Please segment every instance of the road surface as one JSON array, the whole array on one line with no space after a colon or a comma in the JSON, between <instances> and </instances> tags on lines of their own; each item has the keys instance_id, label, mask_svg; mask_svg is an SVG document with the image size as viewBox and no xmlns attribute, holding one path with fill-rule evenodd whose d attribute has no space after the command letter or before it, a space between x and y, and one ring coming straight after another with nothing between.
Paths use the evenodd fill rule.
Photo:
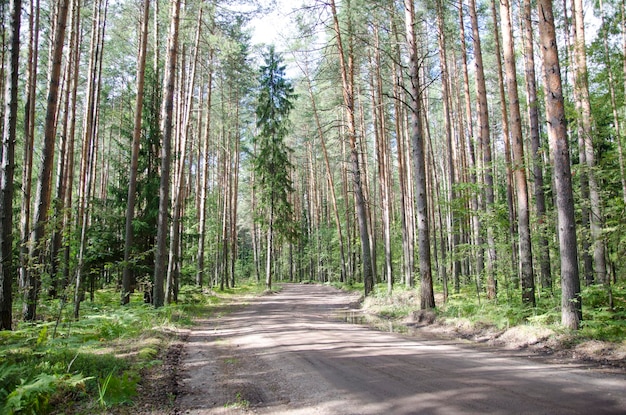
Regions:
<instances>
[{"instance_id":1,"label":"road surface","mask_svg":"<svg viewBox=\"0 0 626 415\"><path fill-rule=\"evenodd\" d=\"M626 414L626 376L602 373L576 364L545 364L502 351L467 346L455 341L405 336L370 329L362 325L348 323L341 319L355 305L356 297L327 286L287 284L280 293L253 298L233 312L209 318L191 332L183 354L181 369L181 393L177 399L177 413L194 415L215 414L346 414L586 414Z\"/></svg>"}]
</instances>

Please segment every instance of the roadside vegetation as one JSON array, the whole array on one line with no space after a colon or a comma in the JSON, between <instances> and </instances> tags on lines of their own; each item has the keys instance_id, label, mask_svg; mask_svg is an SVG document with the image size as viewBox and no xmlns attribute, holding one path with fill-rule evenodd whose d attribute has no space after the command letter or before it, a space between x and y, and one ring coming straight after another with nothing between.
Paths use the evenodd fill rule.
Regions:
<instances>
[{"instance_id":1,"label":"roadside vegetation","mask_svg":"<svg viewBox=\"0 0 626 415\"><path fill-rule=\"evenodd\" d=\"M41 314L39 323L17 323L14 331L0 331L0 414L61 414L136 413L135 406L143 385L147 382L154 386L153 382L167 382L167 379L154 379L153 375L164 377L168 374L160 368L166 363L168 349L193 323L194 318L211 316L229 309L229 298L262 292L262 287L243 282L236 288L230 288L218 293L189 286L180 287L179 302L155 309L152 305L144 303L142 293L132 294L129 305L119 306L119 292L112 287L96 291L92 301L84 301L82 319L75 321L72 316L72 309L58 300L45 301L40 309ZM172 405L175 396L162 396L158 402L144 402L141 404ZM148 376L147 372L158 372Z\"/></svg>"},{"instance_id":2,"label":"roadside vegetation","mask_svg":"<svg viewBox=\"0 0 626 415\"><path fill-rule=\"evenodd\" d=\"M545 354L576 357L585 360L626 368L626 283L612 285L613 308L607 307L608 294L604 285L585 286L582 291L583 311L583 321L580 329L576 331L565 328L560 324L560 292L544 292L538 297L536 307L526 306L518 295L507 295L507 290L501 290L496 300L488 300L469 287L456 294L451 294L445 301L442 295L436 296L437 308L429 311L420 310L418 290L396 285L389 296L386 284L378 284L373 294L363 299L362 310L368 322L385 330L404 332L418 329L445 336L451 336L518 349L531 349ZM339 288L361 292L361 284L332 284Z\"/></svg>"}]
</instances>

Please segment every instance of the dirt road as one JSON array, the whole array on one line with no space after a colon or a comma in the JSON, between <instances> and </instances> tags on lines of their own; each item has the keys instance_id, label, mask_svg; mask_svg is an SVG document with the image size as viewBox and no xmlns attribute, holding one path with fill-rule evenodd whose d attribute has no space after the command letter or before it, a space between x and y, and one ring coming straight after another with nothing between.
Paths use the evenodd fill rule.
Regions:
<instances>
[{"instance_id":1,"label":"dirt road","mask_svg":"<svg viewBox=\"0 0 626 415\"><path fill-rule=\"evenodd\" d=\"M626 414L626 376L605 374L576 365L549 365L514 356L509 353L465 346L456 342L403 336L374 330L340 320L339 316L355 304L355 297L329 287L312 285L286 285L280 293L255 298L234 312L208 320L192 332L185 347L180 374L182 378L181 393L177 400L178 413L183 414L388 414Z\"/></svg>"}]
</instances>

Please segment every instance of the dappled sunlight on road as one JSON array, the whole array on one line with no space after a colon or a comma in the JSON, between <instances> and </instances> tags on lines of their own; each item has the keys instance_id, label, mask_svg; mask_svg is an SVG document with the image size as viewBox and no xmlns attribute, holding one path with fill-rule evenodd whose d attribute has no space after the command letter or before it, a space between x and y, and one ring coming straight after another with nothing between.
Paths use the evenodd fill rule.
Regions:
<instances>
[{"instance_id":1,"label":"dappled sunlight on road","mask_svg":"<svg viewBox=\"0 0 626 415\"><path fill-rule=\"evenodd\" d=\"M356 298L329 287L309 285L287 285L280 293L255 299L246 307L231 314L213 319L190 335L184 366L184 382L188 391L181 397L180 406L191 414L245 413L278 414L519 414L577 414L626 413L626 377L600 374L565 365L546 365L485 348L473 348L453 341L404 336L370 329L362 325L345 323L338 313L348 311ZM194 391L198 371L202 373L203 387Z\"/></svg>"}]
</instances>

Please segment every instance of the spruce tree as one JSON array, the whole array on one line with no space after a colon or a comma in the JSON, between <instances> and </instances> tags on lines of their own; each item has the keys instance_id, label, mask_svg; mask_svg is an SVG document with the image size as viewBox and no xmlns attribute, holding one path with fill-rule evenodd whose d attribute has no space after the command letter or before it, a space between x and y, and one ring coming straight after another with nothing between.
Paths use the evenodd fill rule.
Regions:
<instances>
[{"instance_id":1,"label":"spruce tree","mask_svg":"<svg viewBox=\"0 0 626 415\"><path fill-rule=\"evenodd\" d=\"M285 67L282 62L282 57L274 51L274 47L270 46L264 56L265 64L261 66L259 78L259 88L256 106L256 123L258 131L255 139L258 151L253 160L253 166L257 180L255 184L258 188L263 215L257 215L261 223L266 227L267 235L266 280L266 288L271 290L272 274L272 251L275 237L294 238L297 230L289 195L293 190L290 172L293 167L289 159L289 155L292 150L287 146L284 140L288 132L288 119L295 97L292 85L285 76Z\"/></svg>"}]
</instances>

